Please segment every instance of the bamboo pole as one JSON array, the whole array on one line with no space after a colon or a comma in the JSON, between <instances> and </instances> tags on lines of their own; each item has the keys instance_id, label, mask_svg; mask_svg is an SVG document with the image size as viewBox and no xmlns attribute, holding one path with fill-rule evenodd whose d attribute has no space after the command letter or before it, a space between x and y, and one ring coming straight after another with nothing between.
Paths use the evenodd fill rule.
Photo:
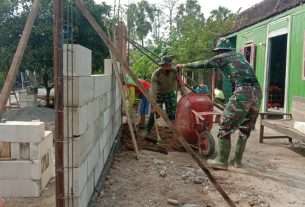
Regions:
<instances>
[{"instance_id":1,"label":"bamboo pole","mask_svg":"<svg viewBox=\"0 0 305 207\"><path fill-rule=\"evenodd\" d=\"M136 155L136 158L139 159L138 152L138 148L135 135L135 131L133 127L134 121L132 114L131 113L133 112L129 112L128 108L125 101L126 97L128 98L129 103L130 105L128 89L125 84L124 86L121 77L119 73L117 62L117 58L110 52L111 58L113 62L112 65L113 65L113 69L115 76L116 79L118 83L123 106L123 111L125 112L127 119L127 121L131 135L132 139L132 141ZM123 41L123 38L119 37L118 42L119 40L119 48L121 49L119 55L120 53L120 57L118 58L125 58L123 54L123 47L122 49L123 42L121 42L121 38ZM122 36L122 27L120 27L119 36ZM125 69L122 67L121 66L123 75L125 76L124 71ZM110 34L108 28L107 31L108 35L110 38ZM115 40L115 37L112 38ZM125 89L124 87L125 85Z\"/></svg>"},{"instance_id":2,"label":"bamboo pole","mask_svg":"<svg viewBox=\"0 0 305 207\"><path fill-rule=\"evenodd\" d=\"M25 51L30 35L33 25L39 10L41 0L35 0L32 5L32 7L29 15L26 22L23 32L16 51L11 64L6 80L2 89L2 90L0 98L0 121L4 113L6 105L12 89L12 87L15 82L16 75L18 71Z\"/></svg>"},{"instance_id":3,"label":"bamboo pole","mask_svg":"<svg viewBox=\"0 0 305 207\"><path fill-rule=\"evenodd\" d=\"M225 200L230 207L235 207L234 203L226 193L221 186L216 180L205 163L201 159L198 154L194 152L194 151L185 140L181 134L158 105L152 96L148 94L145 88L141 85L139 81L135 75L130 69L125 60L119 59L120 61L126 69L127 72L133 80L138 86L140 90L145 96L160 115L166 122L172 130L175 136L178 140L191 155L200 167L205 173L209 179ZM94 18L86 8L79 0L75 0L76 5L87 19L97 33L103 41L107 46L111 53L116 57L120 57L118 50L114 46L114 45L101 28L98 24Z\"/></svg>"}]
</instances>

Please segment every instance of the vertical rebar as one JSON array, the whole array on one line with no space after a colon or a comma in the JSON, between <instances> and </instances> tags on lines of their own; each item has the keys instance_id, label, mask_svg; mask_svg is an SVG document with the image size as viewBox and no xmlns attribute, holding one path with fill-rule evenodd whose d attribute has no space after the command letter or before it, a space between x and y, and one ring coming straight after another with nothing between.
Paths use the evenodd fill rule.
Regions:
<instances>
[{"instance_id":1,"label":"vertical rebar","mask_svg":"<svg viewBox=\"0 0 305 207\"><path fill-rule=\"evenodd\" d=\"M53 34L54 64L55 100L54 109L55 107L55 154L56 184L56 207L64 207L64 182L63 144L63 65L62 61L63 57L62 50L62 43L63 21L63 0L54 0L54 9Z\"/></svg>"}]
</instances>

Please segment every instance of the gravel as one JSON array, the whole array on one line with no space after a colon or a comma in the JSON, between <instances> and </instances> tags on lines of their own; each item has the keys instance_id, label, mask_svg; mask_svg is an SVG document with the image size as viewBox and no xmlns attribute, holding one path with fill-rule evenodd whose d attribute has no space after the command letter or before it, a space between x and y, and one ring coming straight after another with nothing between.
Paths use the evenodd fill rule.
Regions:
<instances>
[{"instance_id":1,"label":"gravel","mask_svg":"<svg viewBox=\"0 0 305 207\"><path fill-rule=\"evenodd\" d=\"M9 111L4 114L3 119L5 119L9 121L26 121L39 120L43 122L48 123L54 122L55 115L54 110L55 109L52 109L44 107L25 107L18 110Z\"/></svg>"}]
</instances>

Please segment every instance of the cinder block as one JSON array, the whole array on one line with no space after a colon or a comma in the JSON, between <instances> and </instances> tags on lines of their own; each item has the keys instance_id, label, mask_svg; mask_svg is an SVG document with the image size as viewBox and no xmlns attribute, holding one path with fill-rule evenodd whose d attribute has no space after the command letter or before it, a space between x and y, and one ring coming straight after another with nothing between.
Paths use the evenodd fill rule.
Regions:
<instances>
[{"instance_id":1,"label":"cinder block","mask_svg":"<svg viewBox=\"0 0 305 207\"><path fill-rule=\"evenodd\" d=\"M79 196L71 198L72 197L65 199L65 206L72 206L72 198L73 200L73 207L87 207L89 199L88 201L88 197L87 188L85 185L85 189L84 187L82 194L81 192L81 196Z\"/></svg>"},{"instance_id":2,"label":"cinder block","mask_svg":"<svg viewBox=\"0 0 305 207\"><path fill-rule=\"evenodd\" d=\"M19 101L22 102L33 102L37 100L37 95L35 94L21 93L19 95Z\"/></svg>"},{"instance_id":3,"label":"cinder block","mask_svg":"<svg viewBox=\"0 0 305 207\"><path fill-rule=\"evenodd\" d=\"M30 159L32 160L36 160L34 159L40 160L44 155L50 151L53 145L53 135L52 131L45 131L45 135L41 142L39 143L30 143Z\"/></svg>"},{"instance_id":4,"label":"cinder block","mask_svg":"<svg viewBox=\"0 0 305 207\"><path fill-rule=\"evenodd\" d=\"M88 195L88 190L87 186L85 186L80 198L81 207L87 207L89 202L90 198Z\"/></svg>"},{"instance_id":5,"label":"cinder block","mask_svg":"<svg viewBox=\"0 0 305 207\"><path fill-rule=\"evenodd\" d=\"M87 186L88 190L87 188L88 197L88 201L89 201L94 191L95 183L95 179L94 181L95 177L95 173L93 172L95 172L94 169L88 177Z\"/></svg>"},{"instance_id":6,"label":"cinder block","mask_svg":"<svg viewBox=\"0 0 305 207\"><path fill-rule=\"evenodd\" d=\"M80 167L74 168L66 168L64 173L65 191L66 194L71 193L71 188L73 185L74 196L81 196L82 193L85 188L87 188L86 185L88 177L87 166L88 163L86 159L83 163L81 163ZM72 175L73 173L73 177Z\"/></svg>"},{"instance_id":7,"label":"cinder block","mask_svg":"<svg viewBox=\"0 0 305 207\"><path fill-rule=\"evenodd\" d=\"M105 146L107 142L106 132L104 131L101 135L99 142L100 152L100 153L104 151Z\"/></svg>"},{"instance_id":8,"label":"cinder block","mask_svg":"<svg viewBox=\"0 0 305 207\"><path fill-rule=\"evenodd\" d=\"M100 117L99 105L100 103L98 97L96 100L95 98L93 103L94 109L94 122L98 120Z\"/></svg>"},{"instance_id":9,"label":"cinder block","mask_svg":"<svg viewBox=\"0 0 305 207\"><path fill-rule=\"evenodd\" d=\"M94 94L94 77L89 76L87 77L68 77L70 78L65 77L64 80L64 89L63 87L64 93L64 106L67 107L78 107L83 105L93 100Z\"/></svg>"},{"instance_id":10,"label":"cinder block","mask_svg":"<svg viewBox=\"0 0 305 207\"><path fill-rule=\"evenodd\" d=\"M305 122L300 122L296 121L295 123L294 121L294 128L299 131L305 134Z\"/></svg>"},{"instance_id":11,"label":"cinder block","mask_svg":"<svg viewBox=\"0 0 305 207\"><path fill-rule=\"evenodd\" d=\"M64 136L66 137L79 136L82 134L84 134L88 127L88 124L87 105L83 105L83 106L76 108L64 108ZM73 132L72 134L72 130L73 128ZM69 125L66 124L69 123ZM69 126L69 131L68 129Z\"/></svg>"},{"instance_id":12,"label":"cinder block","mask_svg":"<svg viewBox=\"0 0 305 207\"><path fill-rule=\"evenodd\" d=\"M93 78L94 76L94 98L96 98L100 96L108 91L110 91L111 82L111 78L112 76L107 74L103 74L101 75L92 75Z\"/></svg>"},{"instance_id":13,"label":"cinder block","mask_svg":"<svg viewBox=\"0 0 305 207\"><path fill-rule=\"evenodd\" d=\"M20 159L20 150L19 143L11 143L11 158L14 159Z\"/></svg>"},{"instance_id":14,"label":"cinder block","mask_svg":"<svg viewBox=\"0 0 305 207\"><path fill-rule=\"evenodd\" d=\"M80 45L76 44L65 44L63 47L63 72L64 76L89 76L91 75L92 65L92 57L91 50L88 49Z\"/></svg>"},{"instance_id":15,"label":"cinder block","mask_svg":"<svg viewBox=\"0 0 305 207\"><path fill-rule=\"evenodd\" d=\"M121 103L122 103L120 98L117 98L115 104L115 111L117 111L121 105Z\"/></svg>"},{"instance_id":16,"label":"cinder block","mask_svg":"<svg viewBox=\"0 0 305 207\"><path fill-rule=\"evenodd\" d=\"M110 147L110 142L108 139L104 147L104 151L102 152L104 152L103 159L104 157L104 161L106 164L109 155L110 153L111 145Z\"/></svg>"},{"instance_id":17,"label":"cinder block","mask_svg":"<svg viewBox=\"0 0 305 207\"><path fill-rule=\"evenodd\" d=\"M50 149L48 153L49 153L49 163L50 163L48 168L42 173L41 183L42 191L45 188L51 179L51 178L55 176L55 166L53 165L54 157L52 155L52 150Z\"/></svg>"},{"instance_id":18,"label":"cinder block","mask_svg":"<svg viewBox=\"0 0 305 207\"><path fill-rule=\"evenodd\" d=\"M95 115L94 114L95 112L94 101L92 101L88 103L87 106L87 114L88 124L89 126L93 124L94 123L94 119Z\"/></svg>"},{"instance_id":19,"label":"cinder block","mask_svg":"<svg viewBox=\"0 0 305 207\"><path fill-rule=\"evenodd\" d=\"M107 140L111 139L113 135L113 127L111 121L104 129L105 132L107 132L103 135L105 135Z\"/></svg>"},{"instance_id":20,"label":"cinder block","mask_svg":"<svg viewBox=\"0 0 305 207\"><path fill-rule=\"evenodd\" d=\"M0 195L4 197L39 197L41 193L41 180L37 181L29 180L8 180L10 179L4 180L0 180Z\"/></svg>"},{"instance_id":21,"label":"cinder block","mask_svg":"<svg viewBox=\"0 0 305 207\"><path fill-rule=\"evenodd\" d=\"M104 118L104 126L107 126L110 121L112 117L111 118L110 108L107 108L104 112L104 116L103 114Z\"/></svg>"},{"instance_id":22,"label":"cinder block","mask_svg":"<svg viewBox=\"0 0 305 207\"><path fill-rule=\"evenodd\" d=\"M88 156L88 175L91 174L95 166L97 166L98 161L99 157L99 145L95 145L91 151Z\"/></svg>"},{"instance_id":23,"label":"cinder block","mask_svg":"<svg viewBox=\"0 0 305 207\"><path fill-rule=\"evenodd\" d=\"M64 162L65 167L79 167L81 163L83 163L85 159L87 159L89 152L91 152L93 146L94 126L90 126L86 132L79 137L67 139L65 140L64 149ZM73 165L72 162L72 153L73 155ZM73 153L72 150L72 144L73 146Z\"/></svg>"},{"instance_id":24,"label":"cinder block","mask_svg":"<svg viewBox=\"0 0 305 207\"><path fill-rule=\"evenodd\" d=\"M110 107L111 106L113 102L111 101L113 101L112 98L112 93L113 92L109 91L107 93L107 107Z\"/></svg>"},{"instance_id":25,"label":"cinder block","mask_svg":"<svg viewBox=\"0 0 305 207\"><path fill-rule=\"evenodd\" d=\"M104 123L103 120L103 116L102 116L97 120L95 121L94 126L94 138L93 142L94 144L98 141L101 136L101 135L103 132L104 125L102 124Z\"/></svg>"},{"instance_id":26,"label":"cinder block","mask_svg":"<svg viewBox=\"0 0 305 207\"><path fill-rule=\"evenodd\" d=\"M116 99L121 99L121 95L119 86L120 85L116 84L115 91L115 95Z\"/></svg>"},{"instance_id":27,"label":"cinder block","mask_svg":"<svg viewBox=\"0 0 305 207\"><path fill-rule=\"evenodd\" d=\"M104 74L112 74L112 60L110 59L104 59Z\"/></svg>"},{"instance_id":28,"label":"cinder block","mask_svg":"<svg viewBox=\"0 0 305 207\"><path fill-rule=\"evenodd\" d=\"M104 157L103 151L101 151L99 157L97 166L95 168L95 185L97 185L97 183L100 177L104 167L104 160L103 155Z\"/></svg>"},{"instance_id":29,"label":"cinder block","mask_svg":"<svg viewBox=\"0 0 305 207\"><path fill-rule=\"evenodd\" d=\"M13 121L8 121L4 123L0 123L0 141L9 142L40 142L44 135L44 127L45 127L43 122L33 122Z\"/></svg>"},{"instance_id":30,"label":"cinder block","mask_svg":"<svg viewBox=\"0 0 305 207\"><path fill-rule=\"evenodd\" d=\"M20 159L26 160L30 160L30 143L28 142L24 143L19 143L20 149Z\"/></svg>"},{"instance_id":31,"label":"cinder block","mask_svg":"<svg viewBox=\"0 0 305 207\"><path fill-rule=\"evenodd\" d=\"M105 92L102 96L101 94L99 106L100 108L100 114L104 112L108 107L107 106L107 95Z\"/></svg>"},{"instance_id":32,"label":"cinder block","mask_svg":"<svg viewBox=\"0 0 305 207\"><path fill-rule=\"evenodd\" d=\"M39 180L41 177L41 161L39 160L11 160L7 161L1 161L0 164L0 180L4 179L5 180L21 179L28 180Z\"/></svg>"}]
</instances>

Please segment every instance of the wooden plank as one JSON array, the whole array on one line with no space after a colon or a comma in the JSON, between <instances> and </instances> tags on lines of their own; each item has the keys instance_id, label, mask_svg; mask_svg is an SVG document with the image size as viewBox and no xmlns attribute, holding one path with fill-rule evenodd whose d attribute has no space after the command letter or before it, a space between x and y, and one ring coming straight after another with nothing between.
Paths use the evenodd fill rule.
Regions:
<instances>
[{"instance_id":1,"label":"wooden plank","mask_svg":"<svg viewBox=\"0 0 305 207\"><path fill-rule=\"evenodd\" d=\"M10 159L11 157L10 146L10 142L0 142L0 158L3 159L1 158Z\"/></svg>"},{"instance_id":2,"label":"wooden plank","mask_svg":"<svg viewBox=\"0 0 305 207\"><path fill-rule=\"evenodd\" d=\"M1 92L0 101L0 121L2 117L5 110L5 109L12 87L15 82L16 75L18 71L25 51L31 31L36 17L39 9L40 3L41 0L35 0L32 5L32 7L26 23L20 40L16 51L11 65L5 82Z\"/></svg>"},{"instance_id":3,"label":"wooden plank","mask_svg":"<svg viewBox=\"0 0 305 207\"><path fill-rule=\"evenodd\" d=\"M305 98L303 97L294 96L292 100L292 105L291 112L294 120L299 121L305 121L305 110L304 112L305 106Z\"/></svg>"},{"instance_id":4,"label":"wooden plank","mask_svg":"<svg viewBox=\"0 0 305 207\"><path fill-rule=\"evenodd\" d=\"M289 137L305 141L305 134L298 131L291 127L287 126L286 127L283 123L277 124L274 123L276 122L270 122L270 120L263 120L263 125L280 133L288 136Z\"/></svg>"},{"instance_id":5,"label":"wooden plank","mask_svg":"<svg viewBox=\"0 0 305 207\"><path fill-rule=\"evenodd\" d=\"M287 128L293 128L294 124L294 120L287 120L283 119L275 120L266 119L262 121L263 125L274 125L281 126Z\"/></svg>"},{"instance_id":6,"label":"wooden plank","mask_svg":"<svg viewBox=\"0 0 305 207\"><path fill-rule=\"evenodd\" d=\"M147 90L141 85L139 81L135 75L130 69L125 60L119 59L124 67L126 67L126 71L135 82L138 86L140 90L143 94L150 102L155 109L172 130L174 134L174 138L178 140L183 146L191 155L192 157L207 176L211 182L221 195L230 207L234 207L236 206L228 195L217 181L210 171L208 166L204 163L198 154L194 152L194 151L189 145L182 135L169 119L166 115L158 105L155 100L152 96L148 94ZM118 51L114 45L101 28L97 22L84 5L79 0L75 0L76 5L87 19L97 33L107 46L110 51L114 57L120 57Z\"/></svg>"}]
</instances>

